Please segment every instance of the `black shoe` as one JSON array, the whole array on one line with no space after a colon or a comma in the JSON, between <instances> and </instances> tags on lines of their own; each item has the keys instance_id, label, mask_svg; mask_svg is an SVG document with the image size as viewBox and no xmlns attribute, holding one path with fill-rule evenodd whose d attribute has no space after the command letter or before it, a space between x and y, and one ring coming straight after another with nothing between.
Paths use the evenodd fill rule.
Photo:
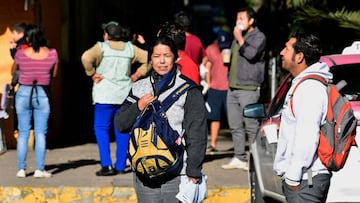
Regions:
<instances>
[{"instance_id":1,"label":"black shoe","mask_svg":"<svg viewBox=\"0 0 360 203\"><path fill-rule=\"evenodd\" d=\"M101 170L100 170L96 172L96 176L112 176L117 174L117 171L111 166L107 166L109 167L102 167Z\"/></svg>"}]
</instances>

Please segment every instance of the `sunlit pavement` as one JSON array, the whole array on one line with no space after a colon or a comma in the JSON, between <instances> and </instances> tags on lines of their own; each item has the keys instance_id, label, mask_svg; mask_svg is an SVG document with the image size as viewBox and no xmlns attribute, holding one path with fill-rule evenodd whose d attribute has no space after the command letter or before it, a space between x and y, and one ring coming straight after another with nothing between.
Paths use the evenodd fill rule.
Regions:
<instances>
[{"instance_id":1,"label":"sunlit pavement","mask_svg":"<svg viewBox=\"0 0 360 203\"><path fill-rule=\"evenodd\" d=\"M34 171L35 163L34 151L29 151L27 160L28 166L26 178L16 178L17 166L16 149L9 150L5 153L0 155L0 203L35 203L39 202L54 203L85 203L136 202L136 197L132 183L132 174L130 173L107 177L101 177L95 176L95 172L100 168L97 145L93 143L86 144L58 149L48 150L46 156L46 169L53 174L53 177L45 179L36 179L32 176ZM222 169L221 165L229 161L233 155L232 152L227 152L232 146L231 136L227 130L222 130L218 142L218 148L225 152L214 155L208 155L205 161L203 171L208 177L208 197L203 203L245 203L249 202L250 196L248 173L239 169L229 170ZM111 144L113 155L116 147L114 143Z\"/></svg>"}]
</instances>

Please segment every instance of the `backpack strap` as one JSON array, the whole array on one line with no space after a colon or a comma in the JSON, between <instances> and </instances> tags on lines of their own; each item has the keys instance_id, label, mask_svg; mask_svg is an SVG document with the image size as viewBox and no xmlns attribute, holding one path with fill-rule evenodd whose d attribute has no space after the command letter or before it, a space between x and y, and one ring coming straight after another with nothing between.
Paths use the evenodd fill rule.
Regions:
<instances>
[{"instance_id":1,"label":"backpack strap","mask_svg":"<svg viewBox=\"0 0 360 203\"><path fill-rule=\"evenodd\" d=\"M166 98L162 101L162 103L160 111L165 112L180 96L186 92L191 88L196 86L194 82L188 80L185 82L177 88Z\"/></svg>"},{"instance_id":2,"label":"backpack strap","mask_svg":"<svg viewBox=\"0 0 360 203\"><path fill-rule=\"evenodd\" d=\"M295 92L295 91L298 87L304 80L311 79L319 81L325 85L326 87L328 84L327 80L323 77L318 75L312 74L309 75L307 75L300 79L300 80L296 85L293 90L290 96L289 104L292 114L295 116L293 108L293 105L292 98Z\"/></svg>"}]
</instances>

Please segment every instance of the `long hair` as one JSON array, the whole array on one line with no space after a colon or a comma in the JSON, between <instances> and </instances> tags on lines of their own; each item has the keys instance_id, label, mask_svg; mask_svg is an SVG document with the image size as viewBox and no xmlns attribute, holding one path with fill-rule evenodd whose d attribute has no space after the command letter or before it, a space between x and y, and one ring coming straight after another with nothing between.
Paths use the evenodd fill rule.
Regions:
<instances>
[{"instance_id":1,"label":"long hair","mask_svg":"<svg viewBox=\"0 0 360 203\"><path fill-rule=\"evenodd\" d=\"M27 26L26 33L26 34L29 46L31 46L34 50L35 52L39 52L41 46L42 47L48 47L48 42L43 33L43 32L40 27L34 24L30 24Z\"/></svg>"}]
</instances>

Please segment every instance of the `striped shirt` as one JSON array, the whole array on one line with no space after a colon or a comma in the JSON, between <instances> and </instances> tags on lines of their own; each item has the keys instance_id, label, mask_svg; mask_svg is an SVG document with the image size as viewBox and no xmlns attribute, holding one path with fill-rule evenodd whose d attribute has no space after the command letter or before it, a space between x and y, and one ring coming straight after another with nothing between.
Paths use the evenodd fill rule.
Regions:
<instances>
[{"instance_id":1,"label":"striped shirt","mask_svg":"<svg viewBox=\"0 0 360 203\"><path fill-rule=\"evenodd\" d=\"M33 81L35 81L36 79L38 85L49 85L51 80L52 75L52 71L55 64L58 63L58 55L56 50L54 49L49 49L49 53L47 57L43 59L33 59L26 56L24 50L19 50L16 52L15 59L15 63L18 64L19 68L19 83L23 85L33 85Z\"/></svg>"}]
</instances>

